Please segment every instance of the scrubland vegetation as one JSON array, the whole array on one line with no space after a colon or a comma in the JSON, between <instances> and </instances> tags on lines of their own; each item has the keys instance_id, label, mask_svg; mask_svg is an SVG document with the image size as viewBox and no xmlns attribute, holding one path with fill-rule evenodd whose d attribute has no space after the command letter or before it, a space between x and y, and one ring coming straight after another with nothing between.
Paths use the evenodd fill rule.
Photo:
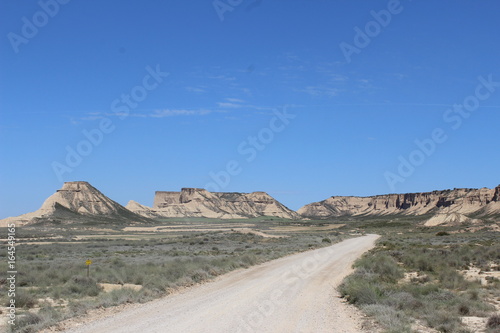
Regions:
<instances>
[{"instance_id":1,"label":"scrubland vegetation","mask_svg":"<svg viewBox=\"0 0 500 333\"><path fill-rule=\"evenodd\" d=\"M16 304L18 309L17 324L11 332L34 332L70 317L84 314L91 309L114 306L125 303L145 302L166 295L177 288L199 283L236 269L247 267L297 252L330 245L347 237L335 231L281 233L284 238L270 238L228 229L221 231L197 231L142 233L124 232L117 228L98 231L69 227L48 228L18 228L19 242L17 246L17 281ZM138 285L138 288L121 288L106 292L99 284ZM280 226L292 222L268 220L259 225L259 230L274 226ZM7 271L5 254L0 252L0 270ZM7 294L2 292L0 298L3 307L8 303ZM88 278L85 263L86 259L91 259L90 275ZM7 281L1 280L2 290ZM206 220L207 225L214 221Z\"/></svg>"},{"instance_id":2,"label":"scrubland vegetation","mask_svg":"<svg viewBox=\"0 0 500 333\"><path fill-rule=\"evenodd\" d=\"M378 242L377 247L355 262L355 273L345 279L339 290L344 297L378 322L384 331L394 333L415 332L416 325L426 326L440 332L476 332L462 324L461 317L475 316L489 318L483 330L489 333L500 332L498 311L492 303L500 304L500 280L489 275L482 283L479 279L482 273L499 270L500 262L499 233L487 231L472 233L456 233L460 228L439 229L419 228L409 229L397 224L393 225L376 222L371 232L385 234ZM472 268L481 272L476 279L466 279L463 273Z\"/></svg>"},{"instance_id":3,"label":"scrubland vegetation","mask_svg":"<svg viewBox=\"0 0 500 333\"><path fill-rule=\"evenodd\" d=\"M297 252L330 245L346 238L353 234L372 233L382 235L375 248L356 262L354 273L345 279L339 289L342 296L376 321L383 331L396 333L415 332L417 327L427 327L439 332L476 332L462 323L462 317L484 317L483 331L489 333L500 332L500 317L493 303L500 304L500 281L487 273L500 270L500 233L488 231L465 232L460 228L422 228L417 226L419 220L405 217L392 219L363 218L332 221L293 221L278 219L252 220L248 221L188 220L183 221L186 227L198 225L190 231L140 232L123 231L122 227L92 225L22 228L18 229L17 263L18 271L17 289L18 323L12 332L36 332L67 318L85 314L91 309L104 308L126 303L145 302L168 294L178 288L203 282L233 270L247 267ZM284 237L280 238L266 237L233 229L239 223L250 223L246 228ZM488 276L481 281L464 277L464 272L473 269L482 271L477 278ZM7 271L5 253L0 253L0 270ZM101 285L107 283L126 287L105 291ZM89 278L86 273L85 259L92 259ZM2 305L8 304L6 293L2 292L0 298ZM175 221L160 221L168 226L175 226ZM1 289L6 285L2 279Z\"/></svg>"}]
</instances>

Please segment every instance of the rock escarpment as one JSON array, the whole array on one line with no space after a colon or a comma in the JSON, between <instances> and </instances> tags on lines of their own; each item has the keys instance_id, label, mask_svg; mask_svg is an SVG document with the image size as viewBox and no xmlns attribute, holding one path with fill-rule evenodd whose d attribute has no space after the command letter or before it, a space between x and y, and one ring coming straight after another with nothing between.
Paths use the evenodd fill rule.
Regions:
<instances>
[{"instance_id":1,"label":"rock escarpment","mask_svg":"<svg viewBox=\"0 0 500 333\"><path fill-rule=\"evenodd\" d=\"M130 211L118 203L109 198L87 182L81 181L65 182L62 188L45 200L40 209L34 212L26 214L16 217L12 217L2 220L0 224L10 223L14 223L21 225L47 221L54 222L69 222L83 220L89 221L89 217L101 221L112 220L116 220L132 222L145 222L145 218Z\"/></svg>"},{"instance_id":2,"label":"rock escarpment","mask_svg":"<svg viewBox=\"0 0 500 333\"><path fill-rule=\"evenodd\" d=\"M297 211L302 217L309 218L323 219L344 216L380 216L397 214L408 215L441 214L454 214L483 216L500 214L500 185L493 189L484 188L478 189L459 189L417 193L380 195L367 197L339 196L334 196L322 201L308 204ZM441 219L446 221L457 220L456 216L450 219Z\"/></svg>"},{"instance_id":3,"label":"rock escarpment","mask_svg":"<svg viewBox=\"0 0 500 333\"><path fill-rule=\"evenodd\" d=\"M184 188L179 192L171 192L157 191L155 195L153 207L148 207L133 201L129 202L126 207L130 210L145 217L164 217L168 218L173 217L201 217L226 219L235 218L244 218L264 216L269 216L293 219L300 218L297 213L289 209L264 192L242 193L214 192L210 192L204 189L190 188Z\"/></svg>"}]
</instances>

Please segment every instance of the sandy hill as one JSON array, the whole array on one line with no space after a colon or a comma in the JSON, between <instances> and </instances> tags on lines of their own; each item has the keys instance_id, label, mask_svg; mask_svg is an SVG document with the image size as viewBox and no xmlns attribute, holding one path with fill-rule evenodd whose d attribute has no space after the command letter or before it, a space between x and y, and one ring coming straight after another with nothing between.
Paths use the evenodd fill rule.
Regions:
<instances>
[{"instance_id":1,"label":"sandy hill","mask_svg":"<svg viewBox=\"0 0 500 333\"><path fill-rule=\"evenodd\" d=\"M480 219L476 219L470 218L462 214L458 213L444 213L442 214L437 214L432 217L426 221L425 221L424 225L429 227L438 226L456 226L464 224L479 224L482 222Z\"/></svg>"},{"instance_id":2,"label":"sandy hill","mask_svg":"<svg viewBox=\"0 0 500 333\"><path fill-rule=\"evenodd\" d=\"M297 211L301 216L307 218L323 219L344 216L379 216L399 214L408 215L440 214L428 224L437 225L439 220L444 224L454 224L458 221L467 221L469 215L480 216L496 215L500 214L500 185L493 189L484 188L478 189L459 189L417 193L380 195L367 197L341 196L334 196L322 201L308 204Z\"/></svg>"},{"instance_id":3,"label":"sandy hill","mask_svg":"<svg viewBox=\"0 0 500 333\"><path fill-rule=\"evenodd\" d=\"M101 220L116 220L134 222L145 222L145 218L130 211L121 205L107 197L94 187L87 182L81 181L65 182L62 188L45 200L40 209L34 212L15 217L11 217L0 221L0 225L15 222L19 225L29 224L46 221L59 222L78 221L90 217L97 218Z\"/></svg>"},{"instance_id":4,"label":"sandy hill","mask_svg":"<svg viewBox=\"0 0 500 333\"><path fill-rule=\"evenodd\" d=\"M492 221L500 220L500 185L493 189L484 188L478 189L458 189L418 193L376 195L368 197L334 196L322 201L309 204L303 207L297 212L292 211L265 192L242 193L232 192L210 192L204 189L192 188L184 188L178 192L156 191L153 208L131 201L124 207L107 197L86 181L65 182L62 188L49 197L37 211L19 216L0 220L0 226L15 222L20 225L42 222L66 222L89 221L117 223L153 222L151 219L189 217L232 219L265 216L293 219L307 218L312 219L326 219L344 216L352 217L402 215L418 216L427 215L432 217L422 223L427 226L449 226L481 223L481 219Z\"/></svg>"},{"instance_id":5,"label":"sandy hill","mask_svg":"<svg viewBox=\"0 0 500 333\"><path fill-rule=\"evenodd\" d=\"M263 216L269 216L293 219L299 218L298 214L284 206L265 192L241 193L215 192L210 192L204 189L190 188L184 188L179 192L173 192L157 191L155 195L153 207L148 207L133 201L129 202L126 207L130 210L145 217L201 217L226 219L237 218L245 218Z\"/></svg>"}]
</instances>

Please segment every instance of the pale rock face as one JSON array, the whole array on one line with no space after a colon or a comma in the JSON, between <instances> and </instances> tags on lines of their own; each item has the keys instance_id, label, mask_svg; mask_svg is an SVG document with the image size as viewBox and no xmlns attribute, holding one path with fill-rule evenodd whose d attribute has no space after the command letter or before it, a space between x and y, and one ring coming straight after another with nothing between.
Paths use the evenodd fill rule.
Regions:
<instances>
[{"instance_id":1,"label":"pale rock face","mask_svg":"<svg viewBox=\"0 0 500 333\"><path fill-rule=\"evenodd\" d=\"M327 218L343 216L350 216L365 215L380 216L396 214L411 215L422 215L431 213L438 214L449 214L453 213L464 214L470 214L474 213L483 214L500 214L500 185L494 189L480 188L482 189L459 189L419 193L397 194L380 195L369 197L352 197L346 196L332 197L320 202L310 203L297 211L302 217L311 218Z\"/></svg>"},{"instance_id":2,"label":"pale rock face","mask_svg":"<svg viewBox=\"0 0 500 333\"><path fill-rule=\"evenodd\" d=\"M149 207L132 200L130 200L125 207L127 209L137 214L148 218L152 218L157 217L156 211Z\"/></svg>"},{"instance_id":3,"label":"pale rock face","mask_svg":"<svg viewBox=\"0 0 500 333\"><path fill-rule=\"evenodd\" d=\"M450 213L448 214L444 213L441 214L437 214L435 215L424 223L424 226L432 227L437 226L455 226L465 224L465 223L470 224L477 224L482 222L478 219L472 219L462 214L456 213Z\"/></svg>"},{"instance_id":4,"label":"pale rock face","mask_svg":"<svg viewBox=\"0 0 500 333\"><path fill-rule=\"evenodd\" d=\"M156 192L153 207L139 206L129 203L126 207L136 213L144 216L153 217L201 217L226 219L255 217L262 216L270 216L294 219L299 218L297 213L289 209L264 192L244 193L210 192L204 189L188 188L184 188L179 192L166 192L160 191Z\"/></svg>"},{"instance_id":5,"label":"pale rock face","mask_svg":"<svg viewBox=\"0 0 500 333\"><path fill-rule=\"evenodd\" d=\"M136 215L121 205L107 197L87 182L79 181L74 182L65 182L62 188L45 200L40 209L34 212L15 217L8 218L1 221L0 224L17 222L18 226L37 222L41 219L50 219L71 220L78 219L85 216L97 216L107 218L111 218L144 221L142 216Z\"/></svg>"}]
</instances>

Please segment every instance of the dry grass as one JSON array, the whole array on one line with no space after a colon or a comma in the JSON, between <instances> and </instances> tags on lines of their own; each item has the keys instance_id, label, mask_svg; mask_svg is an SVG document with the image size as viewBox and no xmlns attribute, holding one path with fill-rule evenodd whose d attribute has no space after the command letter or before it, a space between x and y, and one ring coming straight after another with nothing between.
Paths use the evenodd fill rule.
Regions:
<instances>
[{"instance_id":1,"label":"dry grass","mask_svg":"<svg viewBox=\"0 0 500 333\"><path fill-rule=\"evenodd\" d=\"M461 271L475 266L483 270L497 269L500 261L500 245L496 242L500 235L491 233L463 234L439 233L428 229L420 232L406 233L389 233L379 241L377 247L355 263L355 272L344 281L339 290L348 301L359 306L369 315L374 317L384 328L387 332L411 332L411 324L418 321L440 332L472 332L463 322L462 317L477 317L486 318L496 310L488 301L495 297L500 285L499 280L489 279L484 284L477 280L466 279Z\"/></svg>"},{"instance_id":2,"label":"dry grass","mask_svg":"<svg viewBox=\"0 0 500 333\"><path fill-rule=\"evenodd\" d=\"M208 221L205 229L198 220L195 225L190 221L184 225L151 226L158 232L147 229L130 229L126 232L120 229L112 229L96 226L88 227L42 228L36 230L28 228L18 228L20 243L17 248L18 281L18 323L12 332L35 332L66 318L81 315L92 309L128 303L145 302L167 294L175 289L203 282L233 270L247 267L284 256L289 254L329 245L347 237L337 232L313 231L287 233L282 231L277 238L269 228L280 226L281 221L267 221L248 223L236 230L234 221ZM93 260L87 279L85 262L89 258ZM0 297L0 302L5 305L8 300L4 292ZM0 261L0 269L6 271L4 256ZM6 254L0 253L0 258Z\"/></svg>"}]
</instances>

